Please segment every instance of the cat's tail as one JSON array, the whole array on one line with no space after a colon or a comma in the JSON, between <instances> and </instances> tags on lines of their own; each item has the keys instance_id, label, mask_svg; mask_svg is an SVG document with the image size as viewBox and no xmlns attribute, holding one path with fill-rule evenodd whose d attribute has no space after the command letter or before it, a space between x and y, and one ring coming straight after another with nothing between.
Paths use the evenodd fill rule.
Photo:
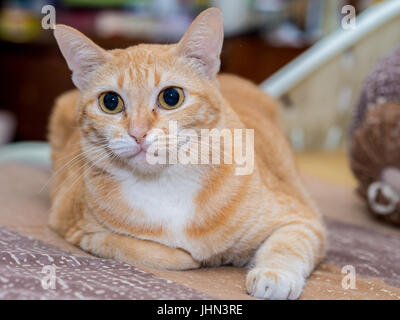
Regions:
<instances>
[{"instance_id":1,"label":"cat's tail","mask_svg":"<svg viewBox=\"0 0 400 320\"><path fill-rule=\"evenodd\" d=\"M51 146L53 151L58 151L62 149L66 144L70 137L76 129L78 125L76 118L75 108L78 98L79 92L76 90L72 90L65 93L58 97L53 108L52 114L50 118L48 137Z\"/></svg>"}]
</instances>

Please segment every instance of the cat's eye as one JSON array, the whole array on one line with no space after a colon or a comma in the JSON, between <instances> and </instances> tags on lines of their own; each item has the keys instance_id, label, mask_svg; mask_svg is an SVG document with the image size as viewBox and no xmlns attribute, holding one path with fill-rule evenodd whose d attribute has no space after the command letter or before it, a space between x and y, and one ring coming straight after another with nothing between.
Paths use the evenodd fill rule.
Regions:
<instances>
[{"instance_id":1,"label":"cat's eye","mask_svg":"<svg viewBox=\"0 0 400 320\"><path fill-rule=\"evenodd\" d=\"M117 93L113 92L104 92L106 93L102 93L99 97L99 104L101 108L105 113L112 114L116 114L122 112L124 109L124 103L122 99Z\"/></svg>"},{"instance_id":2,"label":"cat's eye","mask_svg":"<svg viewBox=\"0 0 400 320\"><path fill-rule=\"evenodd\" d=\"M165 89L159 94L158 99L158 103L160 107L169 110L175 109L179 107L183 104L185 97L183 90L180 88L174 87L170 87Z\"/></svg>"}]
</instances>

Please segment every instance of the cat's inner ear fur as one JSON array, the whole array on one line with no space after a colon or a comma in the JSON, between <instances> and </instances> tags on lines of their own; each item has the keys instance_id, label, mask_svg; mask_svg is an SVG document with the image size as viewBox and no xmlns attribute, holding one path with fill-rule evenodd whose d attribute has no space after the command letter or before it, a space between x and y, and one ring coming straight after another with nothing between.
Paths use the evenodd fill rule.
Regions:
<instances>
[{"instance_id":1,"label":"cat's inner ear fur","mask_svg":"<svg viewBox=\"0 0 400 320\"><path fill-rule=\"evenodd\" d=\"M192 24L178 44L177 49L177 54L188 59L207 79L214 79L220 68L220 56L223 44L224 35L223 24L223 19L221 10L217 8L210 8L199 15Z\"/></svg>"},{"instance_id":2,"label":"cat's inner ear fur","mask_svg":"<svg viewBox=\"0 0 400 320\"><path fill-rule=\"evenodd\" d=\"M94 71L100 66L106 62L110 56L110 53L100 47L80 32L73 28L65 25L56 25L54 35L61 51L67 63L69 68L72 72L72 81L78 89L82 91L86 89Z\"/></svg>"}]
</instances>

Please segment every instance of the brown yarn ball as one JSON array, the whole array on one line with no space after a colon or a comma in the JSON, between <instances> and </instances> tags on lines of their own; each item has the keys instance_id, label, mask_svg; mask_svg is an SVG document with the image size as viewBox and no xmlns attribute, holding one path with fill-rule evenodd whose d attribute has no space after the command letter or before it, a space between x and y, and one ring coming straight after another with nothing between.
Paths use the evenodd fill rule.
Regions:
<instances>
[{"instance_id":1,"label":"brown yarn ball","mask_svg":"<svg viewBox=\"0 0 400 320\"><path fill-rule=\"evenodd\" d=\"M378 106L368 111L362 123L354 132L351 143L350 156L351 167L354 174L358 181L358 186L357 191L367 202L369 210L377 217L386 221L400 225L400 103L387 103Z\"/></svg>"}]
</instances>

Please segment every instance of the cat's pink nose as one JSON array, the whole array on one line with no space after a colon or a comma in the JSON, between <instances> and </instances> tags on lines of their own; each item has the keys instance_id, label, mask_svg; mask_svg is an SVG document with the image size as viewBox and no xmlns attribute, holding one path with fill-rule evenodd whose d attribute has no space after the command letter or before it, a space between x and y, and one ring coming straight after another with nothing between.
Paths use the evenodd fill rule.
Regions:
<instances>
[{"instance_id":1,"label":"cat's pink nose","mask_svg":"<svg viewBox=\"0 0 400 320\"><path fill-rule=\"evenodd\" d=\"M145 139L147 135L147 131L142 131L132 130L129 134L138 144L143 145L145 141Z\"/></svg>"},{"instance_id":2,"label":"cat's pink nose","mask_svg":"<svg viewBox=\"0 0 400 320\"><path fill-rule=\"evenodd\" d=\"M137 121L131 122L128 128L128 133L138 144L143 146L146 137L150 128L148 124L148 122L143 120L144 121Z\"/></svg>"}]
</instances>

